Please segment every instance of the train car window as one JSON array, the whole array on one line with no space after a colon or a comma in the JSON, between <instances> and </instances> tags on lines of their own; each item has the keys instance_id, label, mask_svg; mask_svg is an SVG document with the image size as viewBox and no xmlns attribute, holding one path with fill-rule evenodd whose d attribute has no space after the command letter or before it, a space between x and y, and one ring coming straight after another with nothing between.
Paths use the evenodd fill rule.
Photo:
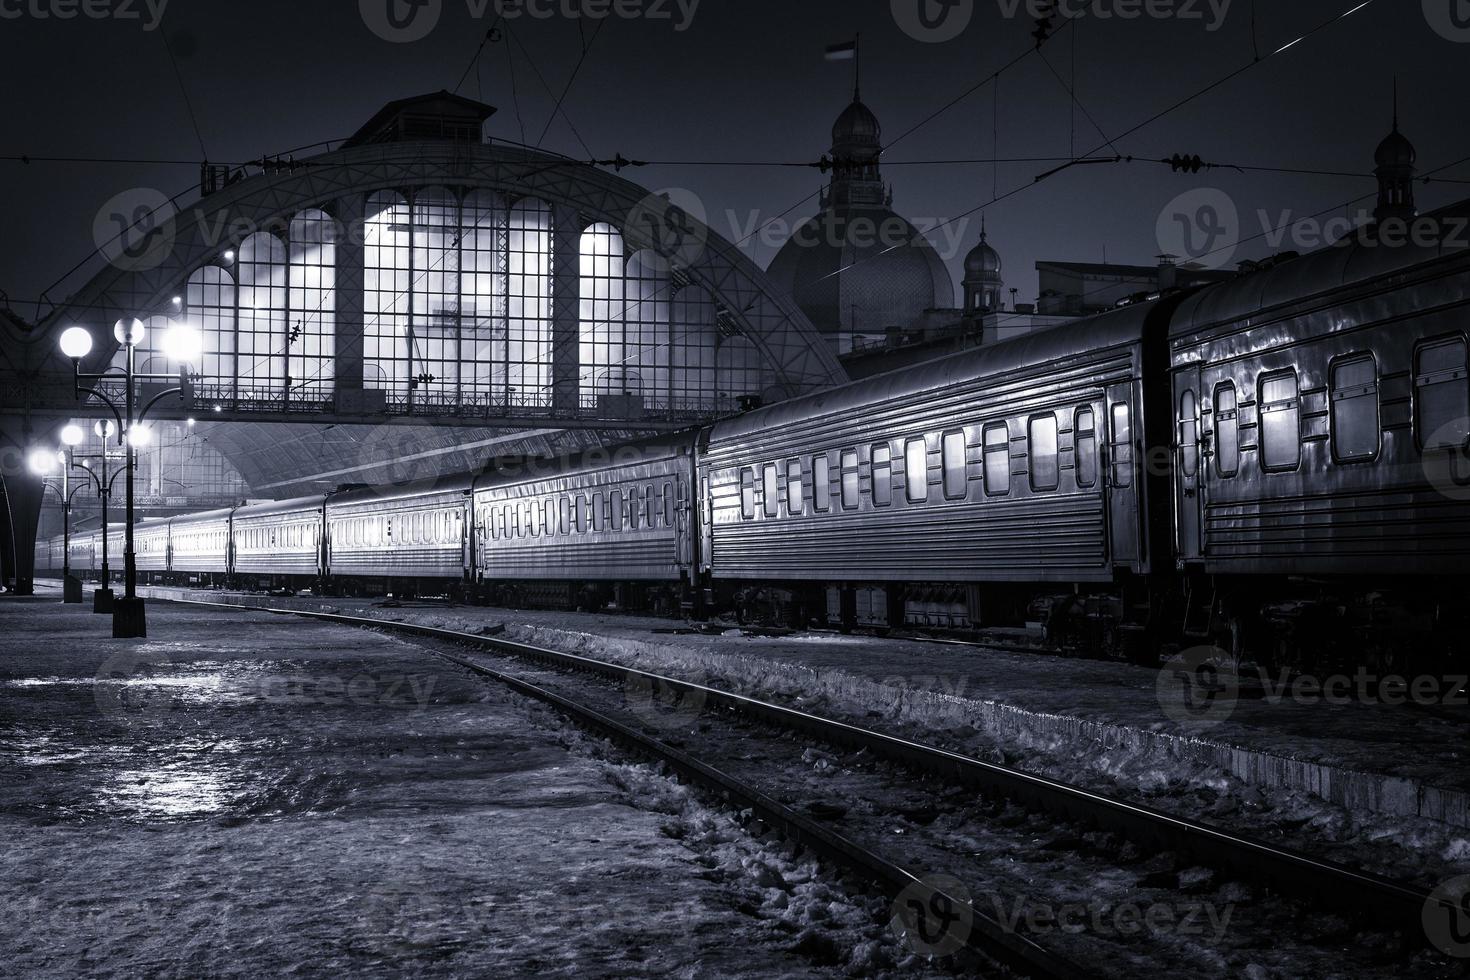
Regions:
<instances>
[{"instance_id":1,"label":"train car window","mask_svg":"<svg viewBox=\"0 0 1470 980\"><path fill-rule=\"evenodd\" d=\"M777 468L774 463L763 464L762 471L763 508L766 517L777 517L779 513L779 482Z\"/></svg>"},{"instance_id":2,"label":"train car window","mask_svg":"<svg viewBox=\"0 0 1470 980\"><path fill-rule=\"evenodd\" d=\"M574 511L575 530L579 533L583 533L587 530L588 524L588 502L586 496L580 494L575 498Z\"/></svg>"},{"instance_id":3,"label":"train car window","mask_svg":"<svg viewBox=\"0 0 1470 980\"><path fill-rule=\"evenodd\" d=\"M925 439L921 436L906 440L904 450L905 495L909 503L926 502L928 497L927 448Z\"/></svg>"},{"instance_id":4,"label":"train car window","mask_svg":"<svg viewBox=\"0 0 1470 980\"><path fill-rule=\"evenodd\" d=\"M789 515L798 516L803 513L805 493L803 484L801 464L798 459L790 459L786 465L786 489Z\"/></svg>"},{"instance_id":5,"label":"train car window","mask_svg":"<svg viewBox=\"0 0 1470 980\"><path fill-rule=\"evenodd\" d=\"M555 498L548 497L543 500L544 522L543 526L545 535L551 535L556 533L557 525L557 502Z\"/></svg>"},{"instance_id":6,"label":"train car window","mask_svg":"<svg viewBox=\"0 0 1470 980\"><path fill-rule=\"evenodd\" d=\"M1178 420L1179 430L1180 465L1184 475L1193 478L1198 472L1199 452L1198 430L1199 426L1198 401L1194 390L1186 388L1180 395Z\"/></svg>"},{"instance_id":7,"label":"train car window","mask_svg":"<svg viewBox=\"0 0 1470 980\"><path fill-rule=\"evenodd\" d=\"M755 517L755 495L753 470L747 467L741 470L741 500L742 518L751 519Z\"/></svg>"},{"instance_id":8,"label":"train car window","mask_svg":"<svg viewBox=\"0 0 1470 980\"><path fill-rule=\"evenodd\" d=\"M570 531L570 498L564 495L558 499L559 519L559 530L561 534L568 534Z\"/></svg>"},{"instance_id":9,"label":"train car window","mask_svg":"<svg viewBox=\"0 0 1470 980\"><path fill-rule=\"evenodd\" d=\"M1380 428L1376 363L1371 353L1363 352L1340 358L1332 364L1330 382L1331 432L1334 459L1338 461L1369 460L1378 455Z\"/></svg>"},{"instance_id":10,"label":"train car window","mask_svg":"<svg viewBox=\"0 0 1470 980\"><path fill-rule=\"evenodd\" d=\"M1293 470L1299 465L1301 452L1300 427L1300 408L1298 380L1294 370L1263 375L1260 382L1260 415L1261 463L1264 470L1271 471Z\"/></svg>"},{"instance_id":11,"label":"train car window","mask_svg":"<svg viewBox=\"0 0 1470 980\"><path fill-rule=\"evenodd\" d=\"M966 497L968 490L967 445L965 433L961 430L953 430L944 433L941 442L941 459L944 496L949 499L956 499Z\"/></svg>"},{"instance_id":12,"label":"train car window","mask_svg":"<svg viewBox=\"0 0 1470 980\"><path fill-rule=\"evenodd\" d=\"M1005 422L988 424L983 431L983 443L985 492L987 496L999 496L1008 494L1010 489L1009 429Z\"/></svg>"},{"instance_id":13,"label":"train car window","mask_svg":"<svg viewBox=\"0 0 1470 980\"><path fill-rule=\"evenodd\" d=\"M1435 341L1422 345L1414 355L1414 405L1417 438L1422 449L1429 450L1462 447L1470 433L1470 389L1467 385L1467 350L1465 339L1456 337Z\"/></svg>"},{"instance_id":14,"label":"train car window","mask_svg":"<svg viewBox=\"0 0 1470 980\"><path fill-rule=\"evenodd\" d=\"M1131 486L1133 462L1133 443L1131 433L1131 416L1129 406L1126 402L1118 402L1111 405L1111 452L1112 482L1115 487L1124 488Z\"/></svg>"},{"instance_id":15,"label":"train car window","mask_svg":"<svg viewBox=\"0 0 1470 980\"><path fill-rule=\"evenodd\" d=\"M675 497L674 484L666 481L663 485L662 499L663 503L663 517L664 525L668 527L674 527L676 522L675 515Z\"/></svg>"},{"instance_id":16,"label":"train car window","mask_svg":"<svg viewBox=\"0 0 1470 980\"><path fill-rule=\"evenodd\" d=\"M1028 467L1030 486L1033 491L1046 491L1058 489L1059 484L1058 425L1054 412L1031 417L1028 426Z\"/></svg>"},{"instance_id":17,"label":"train car window","mask_svg":"<svg viewBox=\"0 0 1470 980\"><path fill-rule=\"evenodd\" d=\"M1089 407L1081 407L1076 410L1074 425L1074 449L1075 465L1074 476L1078 488L1090 488L1096 485L1097 471L1097 443L1094 411Z\"/></svg>"},{"instance_id":18,"label":"train car window","mask_svg":"<svg viewBox=\"0 0 1470 980\"><path fill-rule=\"evenodd\" d=\"M518 504L511 508L510 519L511 517L511 536L518 539L522 533L522 513L523 509L522 505Z\"/></svg>"},{"instance_id":19,"label":"train car window","mask_svg":"<svg viewBox=\"0 0 1470 980\"><path fill-rule=\"evenodd\" d=\"M826 512L830 510L831 492L828 456L824 453L812 457L813 509L817 512Z\"/></svg>"},{"instance_id":20,"label":"train car window","mask_svg":"<svg viewBox=\"0 0 1470 980\"><path fill-rule=\"evenodd\" d=\"M891 450L886 442L872 446L871 452L872 495L875 506L889 506L892 498L892 473Z\"/></svg>"},{"instance_id":21,"label":"train car window","mask_svg":"<svg viewBox=\"0 0 1470 980\"><path fill-rule=\"evenodd\" d=\"M645 526L651 528L656 526L658 521L655 484L648 484L644 489L644 504Z\"/></svg>"},{"instance_id":22,"label":"train car window","mask_svg":"<svg viewBox=\"0 0 1470 980\"><path fill-rule=\"evenodd\" d=\"M844 509L858 509L860 496L859 467L858 455L855 449L842 450L840 459L841 467L841 501Z\"/></svg>"},{"instance_id":23,"label":"train car window","mask_svg":"<svg viewBox=\"0 0 1470 980\"><path fill-rule=\"evenodd\" d=\"M1214 399L1215 455L1217 474L1222 478L1233 477L1239 470L1239 428L1237 392L1232 382L1223 382L1216 385Z\"/></svg>"},{"instance_id":24,"label":"train car window","mask_svg":"<svg viewBox=\"0 0 1470 980\"><path fill-rule=\"evenodd\" d=\"M594 531L600 532L604 530L606 516L603 504L603 495L600 491L592 495L591 503L592 515L592 524Z\"/></svg>"},{"instance_id":25,"label":"train car window","mask_svg":"<svg viewBox=\"0 0 1470 980\"><path fill-rule=\"evenodd\" d=\"M622 490L613 490L610 495L610 508L611 530L616 531L622 530L624 514L624 496Z\"/></svg>"}]
</instances>

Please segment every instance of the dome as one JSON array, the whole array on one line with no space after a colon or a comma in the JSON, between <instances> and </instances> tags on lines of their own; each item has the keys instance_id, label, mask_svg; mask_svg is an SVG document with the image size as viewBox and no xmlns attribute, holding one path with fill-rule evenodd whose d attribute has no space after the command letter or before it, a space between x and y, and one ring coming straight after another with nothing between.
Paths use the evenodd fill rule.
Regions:
<instances>
[{"instance_id":1,"label":"dome","mask_svg":"<svg viewBox=\"0 0 1470 980\"><path fill-rule=\"evenodd\" d=\"M829 208L798 226L772 261L767 273L777 287L787 291L815 326L830 338L847 331L880 332L891 326L909 327L928 309L952 307L954 300L954 284L941 258L912 224L884 205Z\"/></svg>"},{"instance_id":2,"label":"dome","mask_svg":"<svg viewBox=\"0 0 1470 980\"><path fill-rule=\"evenodd\" d=\"M853 102L839 115L832 128L832 141L834 145L853 142L878 144L881 137L881 127L874 113L855 97Z\"/></svg>"},{"instance_id":3,"label":"dome","mask_svg":"<svg viewBox=\"0 0 1470 980\"><path fill-rule=\"evenodd\" d=\"M964 266L966 280L977 279L998 278L1002 270L1002 263L998 252L987 243L984 231L982 233L980 241L966 256Z\"/></svg>"},{"instance_id":4,"label":"dome","mask_svg":"<svg viewBox=\"0 0 1470 980\"><path fill-rule=\"evenodd\" d=\"M1417 153L1410 141L1395 128L1380 144L1375 153L1375 161L1379 167L1412 167L1416 164Z\"/></svg>"}]
</instances>

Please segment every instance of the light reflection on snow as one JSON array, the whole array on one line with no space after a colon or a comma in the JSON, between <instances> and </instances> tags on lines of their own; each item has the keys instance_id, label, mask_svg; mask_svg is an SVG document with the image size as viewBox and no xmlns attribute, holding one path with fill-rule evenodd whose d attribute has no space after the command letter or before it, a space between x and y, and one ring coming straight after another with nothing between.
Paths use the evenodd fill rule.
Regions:
<instances>
[{"instance_id":1,"label":"light reflection on snow","mask_svg":"<svg viewBox=\"0 0 1470 980\"><path fill-rule=\"evenodd\" d=\"M118 771L97 793L103 811L131 813L144 818L172 818L207 815L221 812L228 808L234 797L227 783L215 773L194 769L191 763L176 763L155 768Z\"/></svg>"}]
</instances>

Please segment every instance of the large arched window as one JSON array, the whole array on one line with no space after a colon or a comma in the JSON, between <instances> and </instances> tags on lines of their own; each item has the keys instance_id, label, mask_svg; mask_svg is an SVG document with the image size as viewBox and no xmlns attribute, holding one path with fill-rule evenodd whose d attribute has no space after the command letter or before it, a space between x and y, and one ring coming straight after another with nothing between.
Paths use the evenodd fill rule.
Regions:
<instances>
[{"instance_id":1,"label":"large arched window","mask_svg":"<svg viewBox=\"0 0 1470 980\"><path fill-rule=\"evenodd\" d=\"M238 389L265 392L284 385L287 341L286 313L287 305L287 250L281 240L269 232L257 232L243 239L238 248L238 314L237 319Z\"/></svg>"},{"instance_id":2,"label":"large arched window","mask_svg":"<svg viewBox=\"0 0 1470 980\"><path fill-rule=\"evenodd\" d=\"M334 375L335 333L336 244L340 237L336 221L320 209L309 209L296 214L289 227L289 328L287 348L287 374L293 394L306 398L321 398L330 392Z\"/></svg>"}]
</instances>

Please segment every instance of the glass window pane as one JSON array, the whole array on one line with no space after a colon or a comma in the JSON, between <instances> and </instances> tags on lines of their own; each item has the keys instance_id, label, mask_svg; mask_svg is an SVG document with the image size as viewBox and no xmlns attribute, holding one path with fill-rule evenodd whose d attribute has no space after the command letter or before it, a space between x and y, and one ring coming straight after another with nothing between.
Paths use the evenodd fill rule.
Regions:
<instances>
[{"instance_id":1,"label":"glass window pane","mask_svg":"<svg viewBox=\"0 0 1470 980\"><path fill-rule=\"evenodd\" d=\"M675 527L675 501L673 484L666 482L663 486L663 518L665 527Z\"/></svg>"},{"instance_id":2,"label":"glass window pane","mask_svg":"<svg viewBox=\"0 0 1470 980\"><path fill-rule=\"evenodd\" d=\"M831 493L829 467L829 461L826 454L821 454L813 457L812 463L813 479L813 507L816 512L827 512L830 507L830 499Z\"/></svg>"},{"instance_id":3,"label":"glass window pane","mask_svg":"<svg viewBox=\"0 0 1470 980\"><path fill-rule=\"evenodd\" d=\"M1009 494L1010 484L1009 432L1007 423L993 423L986 426L983 433L984 470L985 492L993 496Z\"/></svg>"},{"instance_id":4,"label":"glass window pane","mask_svg":"<svg viewBox=\"0 0 1470 980\"><path fill-rule=\"evenodd\" d=\"M875 506L888 506L891 502L892 479L891 450L887 444L878 444L872 447L871 456L872 493Z\"/></svg>"},{"instance_id":5,"label":"glass window pane","mask_svg":"<svg viewBox=\"0 0 1470 980\"><path fill-rule=\"evenodd\" d=\"M1089 488L1095 486L1097 474L1097 446L1094 411L1090 408L1080 408L1076 414L1074 435L1075 453L1075 478L1079 488Z\"/></svg>"},{"instance_id":6,"label":"glass window pane","mask_svg":"<svg viewBox=\"0 0 1470 980\"><path fill-rule=\"evenodd\" d=\"M1028 455L1030 484L1033 491L1055 490L1059 484L1059 470L1057 436L1058 427L1054 412L1034 417L1029 421L1028 444Z\"/></svg>"},{"instance_id":7,"label":"glass window pane","mask_svg":"<svg viewBox=\"0 0 1470 980\"><path fill-rule=\"evenodd\" d=\"M1218 475L1223 478L1233 476L1238 472L1239 460L1239 429L1237 397L1233 383L1225 382L1216 386L1214 404L1216 439L1216 464Z\"/></svg>"},{"instance_id":8,"label":"glass window pane","mask_svg":"<svg viewBox=\"0 0 1470 980\"><path fill-rule=\"evenodd\" d=\"M1262 467L1268 470L1295 469L1300 459L1300 410L1298 395L1298 383L1295 371L1263 376L1261 383L1261 425Z\"/></svg>"},{"instance_id":9,"label":"glass window pane","mask_svg":"<svg viewBox=\"0 0 1470 980\"><path fill-rule=\"evenodd\" d=\"M1185 476L1194 477L1198 470L1198 407L1196 393L1191 389L1185 389L1180 395L1178 424L1179 428L1180 465Z\"/></svg>"},{"instance_id":10,"label":"glass window pane","mask_svg":"<svg viewBox=\"0 0 1470 980\"><path fill-rule=\"evenodd\" d=\"M754 477L752 469L746 468L741 471L741 503L742 515L746 520L755 517L755 500Z\"/></svg>"},{"instance_id":11,"label":"glass window pane","mask_svg":"<svg viewBox=\"0 0 1470 980\"><path fill-rule=\"evenodd\" d=\"M779 515L779 489L777 468L773 462L763 465L762 475L763 481L763 505L765 516L770 517L775 517Z\"/></svg>"},{"instance_id":12,"label":"glass window pane","mask_svg":"<svg viewBox=\"0 0 1470 980\"><path fill-rule=\"evenodd\" d=\"M841 457L841 485L842 507L855 510L859 505L860 493L858 465L858 456L856 450L842 450Z\"/></svg>"},{"instance_id":13,"label":"glass window pane","mask_svg":"<svg viewBox=\"0 0 1470 980\"><path fill-rule=\"evenodd\" d=\"M1131 436L1131 418L1128 403L1121 402L1111 405L1111 437L1113 485L1120 488L1131 486L1133 462L1133 444Z\"/></svg>"},{"instance_id":14,"label":"glass window pane","mask_svg":"<svg viewBox=\"0 0 1470 980\"><path fill-rule=\"evenodd\" d=\"M1414 398L1417 435L1424 449L1438 449L1463 446L1470 435L1470 389L1467 385L1466 342L1458 337L1426 344L1416 353L1414 375Z\"/></svg>"},{"instance_id":15,"label":"glass window pane","mask_svg":"<svg viewBox=\"0 0 1470 980\"><path fill-rule=\"evenodd\" d=\"M1331 428L1334 457L1339 460L1368 459L1377 455L1380 429L1376 366L1373 356L1365 353L1340 360L1333 365L1331 381Z\"/></svg>"},{"instance_id":16,"label":"glass window pane","mask_svg":"<svg viewBox=\"0 0 1470 980\"><path fill-rule=\"evenodd\" d=\"M605 515L603 495L600 491L592 495L591 502L591 508L592 524L594 531L600 532L604 529L605 523Z\"/></svg>"},{"instance_id":17,"label":"glass window pane","mask_svg":"<svg viewBox=\"0 0 1470 980\"><path fill-rule=\"evenodd\" d=\"M923 437L909 439L905 445L905 482L907 501L912 502L923 502L927 500L928 494L927 461L927 445Z\"/></svg>"},{"instance_id":18,"label":"glass window pane","mask_svg":"<svg viewBox=\"0 0 1470 980\"><path fill-rule=\"evenodd\" d=\"M802 480L802 474L800 460L788 460L786 486L788 506L788 512L793 516L802 514L804 503L804 490Z\"/></svg>"},{"instance_id":19,"label":"glass window pane","mask_svg":"<svg viewBox=\"0 0 1470 980\"><path fill-rule=\"evenodd\" d=\"M966 495L968 479L966 458L967 446L964 431L951 431L944 434L941 447L944 495L948 498L958 498Z\"/></svg>"}]
</instances>

